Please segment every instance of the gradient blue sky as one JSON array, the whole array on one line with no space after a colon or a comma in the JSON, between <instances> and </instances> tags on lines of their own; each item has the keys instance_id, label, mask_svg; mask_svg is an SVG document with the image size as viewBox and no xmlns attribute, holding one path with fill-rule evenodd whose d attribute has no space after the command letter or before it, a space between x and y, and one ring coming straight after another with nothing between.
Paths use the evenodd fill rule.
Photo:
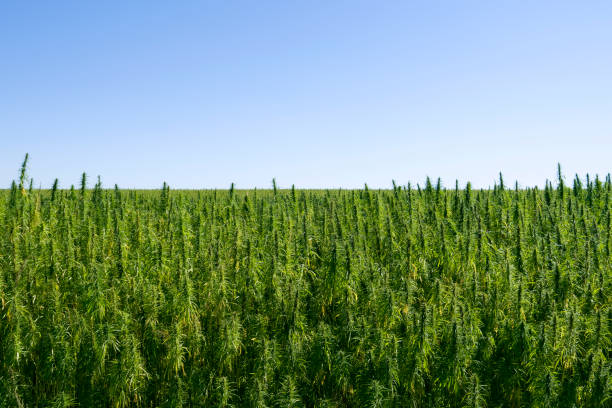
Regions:
<instances>
[{"instance_id":1,"label":"gradient blue sky","mask_svg":"<svg viewBox=\"0 0 612 408\"><path fill-rule=\"evenodd\" d=\"M392 181L422 183L427 174L453 187L455 178L482 188L493 184L500 169L508 181L518 180L521 185L536 185L555 177L556 163L561 161L568 180L576 173L607 174L612 166L612 2L390 1L216 1L2 1L0 14L0 184L9 186L26 151L31 155L30 173L38 186L49 187L56 176L64 188L77 183L83 170L93 179L100 174L105 186L154 188L166 181L174 188L226 188L234 181L238 188L269 187L274 176L280 186L315 187L389 187Z\"/></svg>"}]
</instances>

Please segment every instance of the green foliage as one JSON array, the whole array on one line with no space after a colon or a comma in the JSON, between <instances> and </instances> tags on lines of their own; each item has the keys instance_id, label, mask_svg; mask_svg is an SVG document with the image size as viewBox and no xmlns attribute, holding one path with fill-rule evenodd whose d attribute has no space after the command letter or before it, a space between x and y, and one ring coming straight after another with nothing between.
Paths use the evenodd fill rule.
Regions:
<instances>
[{"instance_id":1,"label":"green foliage","mask_svg":"<svg viewBox=\"0 0 612 408\"><path fill-rule=\"evenodd\" d=\"M394 185L392 190L282 190L273 179L273 190L238 190L231 186L229 192L171 190L165 183L161 191L105 190L100 181L90 190L84 173L79 191L59 189L56 181L51 190L25 191L27 156L16 184L0 194L0 407L30 406L147 407L211 406L294 407L604 407L612 404L610 366L612 332L611 283L611 181L575 179L572 188L564 185L559 166L557 189L507 189L501 174L494 190L447 188L427 178L424 189Z\"/></svg>"}]
</instances>

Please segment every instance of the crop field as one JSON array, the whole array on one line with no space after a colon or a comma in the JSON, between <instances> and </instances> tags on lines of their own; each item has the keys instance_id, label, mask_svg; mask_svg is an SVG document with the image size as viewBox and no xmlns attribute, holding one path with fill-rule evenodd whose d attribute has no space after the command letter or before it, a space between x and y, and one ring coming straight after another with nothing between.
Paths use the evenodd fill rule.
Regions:
<instances>
[{"instance_id":1,"label":"crop field","mask_svg":"<svg viewBox=\"0 0 612 408\"><path fill-rule=\"evenodd\" d=\"M428 179L421 185L396 185L386 190L317 190L277 189L176 191L165 185L159 191L108 189L84 181L74 189L33 189L25 165L10 190L0 191L0 407L302 407L611 407L611 387L612 185L610 177L564 180L559 169L559 179L539 189L505 186L501 175L492 189L476 190L468 184L449 188Z\"/></svg>"}]
</instances>

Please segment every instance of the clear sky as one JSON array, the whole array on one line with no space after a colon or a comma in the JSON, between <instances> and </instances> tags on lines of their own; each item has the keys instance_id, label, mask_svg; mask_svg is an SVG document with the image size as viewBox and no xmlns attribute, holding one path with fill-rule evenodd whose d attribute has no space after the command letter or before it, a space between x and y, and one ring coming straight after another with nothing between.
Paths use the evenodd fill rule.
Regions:
<instances>
[{"instance_id":1,"label":"clear sky","mask_svg":"<svg viewBox=\"0 0 612 408\"><path fill-rule=\"evenodd\" d=\"M612 170L612 1L593 1L287 1L7 1L0 3L0 185L9 186L26 152L31 154L30 172L37 186L49 187L56 176L64 188L77 183L83 170L94 180L100 174L105 186L156 188L166 181L174 188L226 188L235 181L237 188L269 187L274 176L280 186L313 187L389 187L393 178L400 184L441 177L446 187L471 180L476 187L492 186L500 170L508 181L533 186L555 177L556 163L561 161L568 180L576 173L606 174Z\"/></svg>"}]
</instances>

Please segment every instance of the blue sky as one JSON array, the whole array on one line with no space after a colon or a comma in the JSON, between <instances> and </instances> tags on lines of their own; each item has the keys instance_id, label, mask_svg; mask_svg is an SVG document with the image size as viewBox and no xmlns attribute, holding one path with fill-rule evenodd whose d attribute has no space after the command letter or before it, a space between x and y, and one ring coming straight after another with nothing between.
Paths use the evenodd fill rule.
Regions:
<instances>
[{"instance_id":1,"label":"blue sky","mask_svg":"<svg viewBox=\"0 0 612 408\"><path fill-rule=\"evenodd\" d=\"M93 179L100 174L105 186L157 188L165 181L175 188L226 188L234 181L238 188L269 187L274 176L280 186L313 187L389 187L393 178L400 184L441 177L447 187L470 180L477 188L492 185L499 172L523 185L536 185L555 177L556 163L560 161L569 180L576 173L607 174L612 168L612 2L329 1L218 1L103 1L3 1L0 8L0 183L9 186L26 151L31 155L30 173L38 186L49 187L56 176L64 188L77 183L83 170Z\"/></svg>"}]
</instances>

